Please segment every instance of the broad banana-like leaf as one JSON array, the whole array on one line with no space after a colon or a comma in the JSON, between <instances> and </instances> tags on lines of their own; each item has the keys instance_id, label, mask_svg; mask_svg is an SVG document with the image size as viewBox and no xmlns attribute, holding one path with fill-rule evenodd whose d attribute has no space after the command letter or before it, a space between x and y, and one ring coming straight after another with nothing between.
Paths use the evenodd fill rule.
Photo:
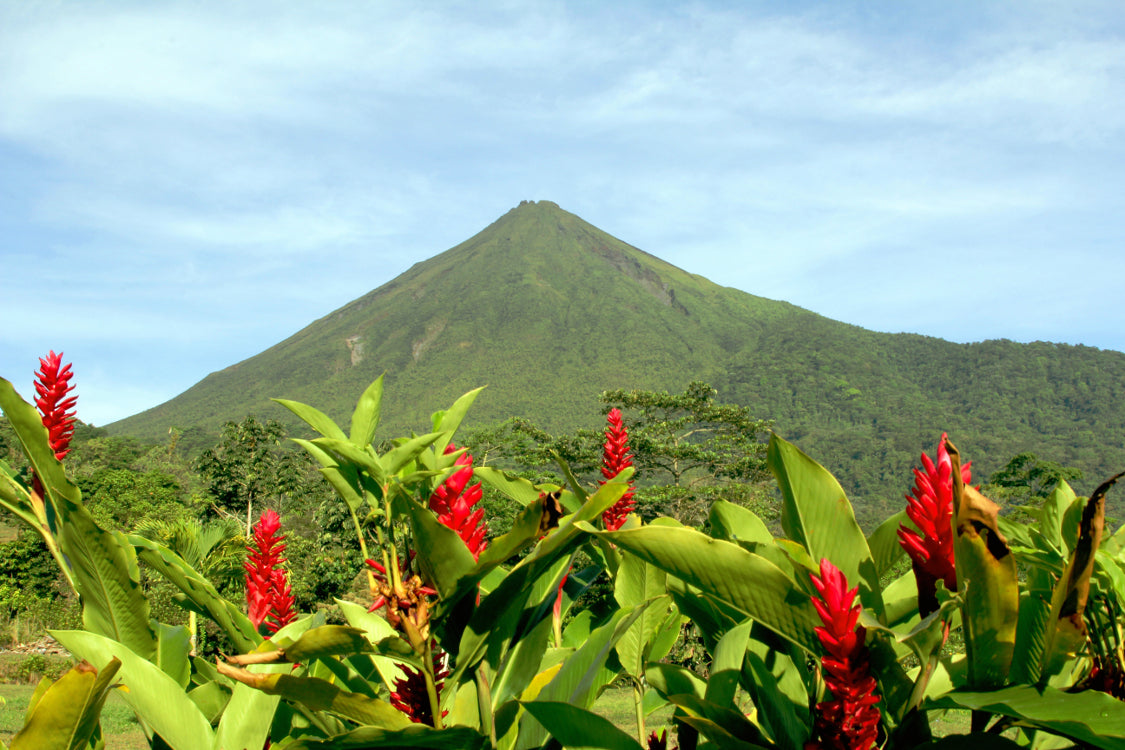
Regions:
<instances>
[{"instance_id":1,"label":"broad banana-like leaf","mask_svg":"<svg viewBox=\"0 0 1125 750\"><path fill-rule=\"evenodd\" d=\"M84 750L98 729L100 714L110 690L114 687L113 680L122 663L113 658L99 671L84 661L69 670L43 693L30 709L27 724L13 737L10 750Z\"/></svg>"},{"instance_id":2,"label":"broad banana-like leaf","mask_svg":"<svg viewBox=\"0 0 1125 750\"><path fill-rule=\"evenodd\" d=\"M712 660L704 699L720 706L734 705L734 700L742 675L742 669L747 651L748 641L753 625L753 620L747 619L727 632L713 649Z\"/></svg>"},{"instance_id":3,"label":"broad banana-like leaf","mask_svg":"<svg viewBox=\"0 0 1125 750\"><path fill-rule=\"evenodd\" d=\"M904 524L911 525L905 510L896 513L886 519L868 536L867 541L877 573L881 578L906 554L901 545L898 535L899 528Z\"/></svg>"},{"instance_id":4,"label":"broad banana-like leaf","mask_svg":"<svg viewBox=\"0 0 1125 750\"><path fill-rule=\"evenodd\" d=\"M264 748L279 704L281 700L280 696L268 694L245 684L235 682L231 694L215 732L213 750L226 750L230 748ZM283 665L271 665L257 668L265 672L281 670L288 671L291 667Z\"/></svg>"},{"instance_id":5,"label":"broad banana-like leaf","mask_svg":"<svg viewBox=\"0 0 1125 750\"><path fill-rule=\"evenodd\" d=\"M1014 650L1018 620L1019 592L1015 559L997 527L998 506L975 489L964 484L961 474L959 452L948 440L946 444L952 464L956 574L962 596L962 620L969 666L969 686L975 689L991 689L1001 687L1007 679Z\"/></svg>"},{"instance_id":6,"label":"broad banana-like leaf","mask_svg":"<svg viewBox=\"0 0 1125 750\"><path fill-rule=\"evenodd\" d=\"M364 695L346 691L324 679L283 674L267 674L257 673L220 663L218 667L221 674L268 694L282 697L305 706L313 711L327 711L360 724L392 729L401 729L411 724L411 720L387 702Z\"/></svg>"},{"instance_id":7,"label":"broad banana-like leaf","mask_svg":"<svg viewBox=\"0 0 1125 750\"><path fill-rule=\"evenodd\" d=\"M749 509L721 500L712 504L709 515L712 536L732 542L749 542L761 544L769 544L773 542L773 536L764 522Z\"/></svg>"},{"instance_id":8,"label":"broad banana-like leaf","mask_svg":"<svg viewBox=\"0 0 1125 750\"><path fill-rule=\"evenodd\" d=\"M149 603L140 586L140 576L135 549L120 532L108 532L99 526L85 507L64 497L57 499L67 518L60 530L59 545L71 564L76 585L82 601L83 623L86 629L121 643L143 658L152 660L156 655L156 635L151 627Z\"/></svg>"},{"instance_id":9,"label":"broad banana-like leaf","mask_svg":"<svg viewBox=\"0 0 1125 750\"><path fill-rule=\"evenodd\" d=\"M370 446L360 448L349 440L322 437L314 439L311 443L332 456L339 466L351 465L357 469L366 472L378 485L386 484L388 474L381 460Z\"/></svg>"},{"instance_id":10,"label":"broad banana-like leaf","mask_svg":"<svg viewBox=\"0 0 1125 750\"><path fill-rule=\"evenodd\" d=\"M803 545L815 563L828 558L852 583L859 585L859 595L864 607L872 610L882 619L884 610L878 572L866 539L854 516L853 509L838 481L824 468L793 445L773 434L768 447L767 462L777 480L782 493L782 525L789 538Z\"/></svg>"},{"instance_id":11,"label":"broad banana-like leaf","mask_svg":"<svg viewBox=\"0 0 1125 750\"><path fill-rule=\"evenodd\" d=\"M969 735L950 735L934 741L918 746L917 750L1015 750L1025 747L1003 736L983 733L978 733Z\"/></svg>"},{"instance_id":12,"label":"broad banana-like leaf","mask_svg":"<svg viewBox=\"0 0 1125 750\"><path fill-rule=\"evenodd\" d=\"M348 439L343 431L332 419L314 407L306 404L285 399L273 398L272 400L288 409L302 420L315 431L325 437L342 440Z\"/></svg>"},{"instance_id":13,"label":"broad banana-like leaf","mask_svg":"<svg viewBox=\"0 0 1125 750\"><path fill-rule=\"evenodd\" d=\"M349 625L362 630L371 642L379 642L386 638L398 636L398 632L383 618L366 610L366 608L355 603L337 599L336 601ZM396 661L386 656L374 654L370 657L388 690L394 690L395 682L405 674Z\"/></svg>"},{"instance_id":14,"label":"broad banana-like leaf","mask_svg":"<svg viewBox=\"0 0 1125 750\"><path fill-rule=\"evenodd\" d=\"M493 467L483 466L474 468L474 478L495 489L507 497L525 506L539 498L544 493L541 489L526 479Z\"/></svg>"},{"instance_id":15,"label":"broad banana-like leaf","mask_svg":"<svg viewBox=\"0 0 1125 750\"><path fill-rule=\"evenodd\" d=\"M381 409L384 379L385 375L380 375L372 384L367 387L359 399L351 417L349 440L358 447L365 448L371 444L381 418Z\"/></svg>"},{"instance_id":16,"label":"broad banana-like leaf","mask_svg":"<svg viewBox=\"0 0 1125 750\"><path fill-rule=\"evenodd\" d=\"M810 599L792 579L773 563L732 543L713 539L693 529L664 526L650 526L618 532L598 531L586 525L587 532L603 537L672 575L731 605L748 616L814 654L820 654L820 646L813 630L821 624Z\"/></svg>"},{"instance_id":17,"label":"broad banana-like leaf","mask_svg":"<svg viewBox=\"0 0 1125 750\"><path fill-rule=\"evenodd\" d=\"M645 662L649 659L649 654L661 628L665 623L674 606L671 597L667 595L666 573L658 567L650 565L634 555L626 554L622 558L614 585L614 597L620 607L626 610L634 608L647 601L654 600L661 602L646 609L643 615L617 643L616 650L621 663L627 673L638 678L643 676Z\"/></svg>"},{"instance_id":18,"label":"broad banana-like leaf","mask_svg":"<svg viewBox=\"0 0 1125 750\"><path fill-rule=\"evenodd\" d=\"M561 667L551 680L538 694L535 700L549 702L557 701L584 708L590 708L601 692L618 673L607 665L608 656L621 638L651 605L651 601L643 603L630 611L619 610L603 625L594 631L587 642L562 663ZM548 736L542 725L533 720L521 722L515 750L528 750L539 747L548 740Z\"/></svg>"},{"instance_id":19,"label":"broad banana-like leaf","mask_svg":"<svg viewBox=\"0 0 1125 750\"><path fill-rule=\"evenodd\" d=\"M528 601L529 587L551 569L562 557L568 557L584 540L584 531L591 528L588 522L598 517L618 500L628 487L622 481L611 481L600 487L574 514L562 518L557 528L550 531L508 574L481 602L470 619L459 644L457 666L452 679L458 683L466 670L475 671L487 649L494 650L513 636L518 617L513 620L513 613L522 612ZM549 609L544 612L541 604L533 605L539 614L549 614ZM528 628L534 627L535 622L524 624ZM559 579L553 580L556 587Z\"/></svg>"},{"instance_id":20,"label":"broad banana-like leaf","mask_svg":"<svg viewBox=\"0 0 1125 750\"><path fill-rule=\"evenodd\" d=\"M364 490L358 469L354 464L348 463L340 464L333 454L309 440L294 438L292 441L304 448L321 466L320 472L348 506L352 513L357 513L366 501Z\"/></svg>"},{"instance_id":21,"label":"broad banana-like leaf","mask_svg":"<svg viewBox=\"0 0 1125 750\"><path fill-rule=\"evenodd\" d=\"M410 438L386 453L381 459L388 475L394 475L417 458L417 456L428 448L446 433L435 432Z\"/></svg>"},{"instance_id":22,"label":"broad banana-like leaf","mask_svg":"<svg viewBox=\"0 0 1125 750\"><path fill-rule=\"evenodd\" d=\"M435 454L441 455L449 444L454 434L459 428L469 409L484 387L479 387L460 396L449 409L434 413L432 420L432 426L433 432L441 433L441 437L434 443Z\"/></svg>"},{"instance_id":23,"label":"broad banana-like leaf","mask_svg":"<svg viewBox=\"0 0 1125 750\"><path fill-rule=\"evenodd\" d=\"M1104 530L1105 496L1109 489L1123 474L1118 474L1100 485L1086 503L1079 526L1079 534L1067 565L1054 590L1046 632L1046 643L1043 650L1042 667L1038 683L1043 684L1053 675L1062 670L1064 662L1073 657L1085 644L1087 636L1084 614L1089 595L1090 581L1094 569L1096 553Z\"/></svg>"},{"instance_id":24,"label":"broad banana-like leaf","mask_svg":"<svg viewBox=\"0 0 1125 750\"><path fill-rule=\"evenodd\" d=\"M483 750L489 743L488 737L471 728L458 726L437 730L421 724L412 724L402 729L386 729L371 727L363 727L325 740L299 739L286 745L285 750L406 750L413 748L432 750Z\"/></svg>"},{"instance_id":25,"label":"broad banana-like leaf","mask_svg":"<svg viewBox=\"0 0 1125 750\"><path fill-rule=\"evenodd\" d=\"M607 719L588 710L562 702L542 701L522 702L523 708L545 727L552 737L568 750L642 750L640 743Z\"/></svg>"},{"instance_id":26,"label":"broad banana-like leaf","mask_svg":"<svg viewBox=\"0 0 1125 750\"><path fill-rule=\"evenodd\" d=\"M180 590L193 608L211 618L224 632L238 650L245 653L254 650L263 640L241 609L221 596L213 585L171 550L159 543L137 535L130 535L127 540L138 552L138 556Z\"/></svg>"},{"instance_id":27,"label":"broad banana-like leaf","mask_svg":"<svg viewBox=\"0 0 1125 750\"><path fill-rule=\"evenodd\" d=\"M415 546L424 552L417 557L424 579L434 584L443 600L448 601L457 589L461 579L471 574L476 564L470 551L457 532L439 522L433 511L422 506L410 497L398 494L393 501L396 511L410 519Z\"/></svg>"},{"instance_id":28,"label":"broad banana-like leaf","mask_svg":"<svg viewBox=\"0 0 1125 750\"><path fill-rule=\"evenodd\" d=\"M696 729L717 747L726 750L739 750L774 749L778 746L769 741L758 726L739 710L729 706L717 704L688 695L675 695L669 697L669 701L678 707L677 720ZM783 739L779 744L782 747L797 747Z\"/></svg>"},{"instance_id":29,"label":"broad banana-like leaf","mask_svg":"<svg viewBox=\"0 0 1125 750\"><path fill-rule=\"evenodd\" d=\"M664 663L651 663L646 670L646 681L661 695L666 699L676 695L690 695L700 700L704 698L707 687L707 683L692 671L682 666Z\"/></svg>"},{"instance_id":30,"label":"broad banana-like leaf","mask_svg":"<svg viewBox=\"0 0 1125 750\"><path fill-rule=\"evenodd\" d=\"M1039 687L1020 685L987 692L953 691L934 701L924 704L925 708L965 708L1010 717L1031 726L1085 743L1089 746L1111 750L1122 750L1125 746L1125 704L1102 692L1091 690L1075 693L1068 693L1049 686Z\"/></svg>"},{"instance_id":31,"label":"broad banana-like leaf","mask_svg":"<svg viewBox=\"0 0 1125 750\"><path fill-rule=\"evenodd\" d=\"M212 750L214 734L208 720L179 684L149 660L137 654L123 644L95 633L82 631L50 631L51 635L73 654L87 661L100 670L105 669L115 659L122 663L117 678L128 689L120 694L143 721L174 750Z\"/></svg>"},{"instance_id":32,"label":"broad banana-like leaf","mask_svg":"<svg viewBox=\"0 0 1125 750\"><path fill-rule=\"evenodd\" d=\"M157 645L155 663L186 690L189 683L191 670L189 658L190 646L190 635L186 626L174 626L162 623L156 623L157 635Z\"/></svg>"}]
</instances>

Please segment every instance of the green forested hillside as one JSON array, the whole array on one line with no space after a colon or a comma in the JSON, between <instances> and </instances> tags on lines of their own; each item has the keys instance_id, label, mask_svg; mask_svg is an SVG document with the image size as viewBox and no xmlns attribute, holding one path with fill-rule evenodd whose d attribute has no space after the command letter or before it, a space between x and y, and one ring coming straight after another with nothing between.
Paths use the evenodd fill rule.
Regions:
<instances>
[{"instance_id":1,"label":"green forested hillside","mask_svg":"<svg viewBox=\"0 0 1125 750\"><path fill-rule=\"evenodd\" d=\"M259 355L211 375L170 402L110 426L114 432L156 437L172 426L199 426L217 432L222 423L251 413L287 421L289 414L269 401L272 396L305 401L344 421L364 387L385 371L387 380L384 436L427 427L429 413L476 386L487 385L469 420L476 426L522 415L553 431L600 426L597 394L610 388L681 389L691 380L707 380L719 388L721 400L747 405L838 475L858 504L874 511L898 506L911 481L909 471L923 447L931 451L942 431L948 431L983 478L1022 450L1084 470L1088 485L1125 466L1125 354L1083 347L993 341L963 345L915 335L877 333L834 321L797 307L720 286L668 264L601 231L553 204L524 202L471 239L414 267L394 280L333 312Z\"/></svg>"}]
</instances>

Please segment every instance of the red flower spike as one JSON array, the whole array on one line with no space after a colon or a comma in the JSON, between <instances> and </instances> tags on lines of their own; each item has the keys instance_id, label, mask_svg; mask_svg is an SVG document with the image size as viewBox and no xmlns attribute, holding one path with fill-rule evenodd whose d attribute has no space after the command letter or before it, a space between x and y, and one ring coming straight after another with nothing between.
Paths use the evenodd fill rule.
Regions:
<instances>
[{"instance_id":1,"label":"red flower spike","mask_svg":"<svg viewBox=\"0 0 1125 750\"><path fill-rule=\"evenodd\" d=\"M390 693L390 703L404 713L414 722L434 726L433 714L426 686L425 677L421 671L411 667L403 667L404 675L395 681L395 690ZM445 665L445 654L435 643L432 648L433 668L436 692L440 696L444 680L450 674ZM448 711L442 711L442 717L448 716Z\"/></svg>"},{"instance_id":2,"label":"red flower spike","mask_svg":"<svg viewBox=\"0 0 1125 750\"><path fill-rule=\"evenodd\" d=\"M287 560L282 555L285 549L284 536L280 534L280 516L271 509L264 512L253 530L252 545L247 548L248 554L244 566L247 594L248 616L255 628L259 628L264 622L271 635L296 618L294 600L287 575L280 565Z\"/></svg>"},{"instance_id":3,"label":"red flower spike","mask_svg":"<svg viewBox=\"0 0 1125 750\"><path fill-rule=\"evenodd\" d=\"M665 728L658 737L655 729L650 735L647 741L647 750L667 750L667 729Z\"/></svg>"},{"instance_id":4,"label":"red flower spike","mask_svg":"<svg viewBox=\"0 0 1125 750\"><path fill-rule=\"evenodd\" d=\"M624 427L620 410L614 407L607 415L606 438L603 451L603 465L601 471L605 479L599 485L604 484L615 477L623 470L633 465L633 458L629 450L627 429ZM635 505L633 479L629 479L629 488L615 504L603 513L603 521L607 530L615 531L622 526Z\"/></svg>"},{"instance_id":5,"label":"red flower spike","mask_svg":"<svg viewBox=\"0 0 1125 750\"><path fill-rule=\"evenodd\" d=\"M474 560L478 560L481 553L488 545L485 539L487 532L487 525L483 523L484 509L473 508L482 498L482 485L478 483L466 488L472 477L472 456L465 452L456 459L455 465L462 467L455 471L440 485L434 491L429 501L429 507L437 514L439 522L456 532L473 554ZM445 450L446 455L458 449L451 443Z\"/></svg>"},{"instance_id":6,"label":"red flower spike","mask_svg":"<svg viewBox=\"0 0 1125 750\"><path fill-rule=\"evenodd\" d=\"M898 530L900 543L911 559L917 583L920 614L924 617L937 610L936 584L940 579L949 591L957 590L952 523L953 506L952 489L952 464L946 446L947 434L943 433L938 444L936 465L925 453L921 457L924 471L914 469L915 484L907 498L906 514L919 530L910 529L904 523ZM967 484L971 482L971 461L961 467L962 479Z\"/></svg>"},{"instance_id":7,"label":"red flower spike","mask_svg":"<svg viewBox=\"0 0 1125 750\"><path fill-rule=\"evenodd\" d=\"M56 354L53 350L44 358L39 358L40 368L35 374L36 379L34 385L37 395L35 401L49 436L49 443L57 459L61 461L69 451L69 445L74 432L76 396L67 396L76 387L69 383L72 377L71 364L62 365L62 353Z\"/></svg>"},{"instance_id":8,"label":"red flower spike","mask_svg":"<svg viewBox=\"0 0 1125 750\"><path fill-rule=\"evenodd\" d=\"M827 653L821 660L825 683L833 698L816 705L815 739L806 744L806 750L817 748L825 750L869 750L875 745L880 718L877 684L869 672L868 652L865 646L865 629L857 624L861 608L855 601L858 588L849 589L846 577L826 559L820 561L820 577L810 573L810 578L820 597L811 599L824 625L814 630Z\"/></svg>"}]
</instances>

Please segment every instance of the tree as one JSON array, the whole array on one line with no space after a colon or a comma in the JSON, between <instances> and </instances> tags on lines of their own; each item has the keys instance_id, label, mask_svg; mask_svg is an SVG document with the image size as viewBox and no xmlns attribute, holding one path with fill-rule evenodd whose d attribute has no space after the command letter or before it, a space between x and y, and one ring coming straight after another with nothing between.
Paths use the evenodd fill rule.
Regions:
<instances>
[{"instance_id":1,"label":"tree","mask_svg":"<svg viewBox=\"0 0 1125 750\"><path fill-rule=\"evenodd\" d=\"M770 477L766 464L766 437L773 422L754 418L747 407L713 402L718 392L704 381L692 381L682 394L636 390L615 390L602 393L599 398L607 411L616 407L624 413L638 484L638 507L646 517L666 514L690 525L700 525L705 519L714 500L723 499L743 505L765 505Z\"/></svg>"},{"instance_id":2,"label":"tree","mask_svg":"<svg viewBox=\"0 0 1125 750\"><path fill-rule=\"evenodd\" d=\"M754 418L747 407L715 403L716 390L706 383L694 380L681 394L640 390L618 390L603 392L599 398L606 412L615 407L623 412L636 472L638 510L646 519L664 514L694 526L703 522L713 501L724 499L743 505L765 506L770 478L765 462L767 434L772 422ZM599 471L604 433L600 430L581 430L555 437L524 419L511 419L491 429L476 431L466 441L481 465L493 461L536 482L562 482L555 456L562 458L576 476L594 486L601 477Z\"/></svg>"},{"instance_id":3,"label":"tree","mask_svg":"<svg viewBox=\"0 0 1125 750\"><path fill-rule=\"evenodd\" d=\"M1063 465L1058 462L1040 459L1032 452L1021 452L1013 457L1005 466L992 474L985 488L989 495L997 500L1003 500L1005 505L1016 507L1037 506L1053 491L1060 481L1070 481L1082 478L1083 474L1081 470Z\"/></svg>"},{"instance_id":4,"label":"tree","mask_svg":"<svg viewBox=\"0 0 1125 750\"><path fill-rule=\"evenodd\" d=\"M287 434L285 426L274 420L260 422L253 416L248 416L241 422L228 421L224 426L218 443L202 453L196 465L204 481L205 489L213 499L212 508L221 515L233 516L245 512L245 529L249 536L255 506L261 508L263 502L280 509L290 494L299 486L304 474L297 454L281 445Z\"/></svg>"}]
</instances>

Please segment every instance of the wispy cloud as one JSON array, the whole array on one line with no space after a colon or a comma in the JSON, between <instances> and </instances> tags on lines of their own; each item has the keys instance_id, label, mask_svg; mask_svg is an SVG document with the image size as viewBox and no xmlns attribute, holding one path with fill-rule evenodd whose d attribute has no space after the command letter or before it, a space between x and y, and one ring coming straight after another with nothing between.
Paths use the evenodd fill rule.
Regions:
<instances>
[{"instance_id":1,"label":"wispy cloud","mask_svg":"<svg viewBox=\"0 0 1125 750\"><path fill-rule=\"evenodd\" d=\"M278 7L272 3L0 5L0 224L6 235L0 316L21 321L40 298L18 279L51 277L67 290L20 333L3 334L4 363L68 337L94 357L112 341L138 343L106 358L103 373L139 395L128 374L163 341L176 344L163 355L179 363L170 396L219 367L265 348L310 321L475 232L523 198L548 198L641 248L729 285L882 330L910 329L965 340L990 336L1063 339L1125 349L1121 315L1095 295L1064 300L1054 293L1060 254L1082 259L1065 265L1067 288L1090 288L1121 271L1116 248L1124 230L1125 16L1113 3L986 3L939 11L920 5L814 4L778 7L712 2L655 5L638 1L598 5L573 2L343 3ZM942 306L957 284L987 292L971 312ZM121 416L137 402L103 389Z\"/></svg>"}]
</instances>

